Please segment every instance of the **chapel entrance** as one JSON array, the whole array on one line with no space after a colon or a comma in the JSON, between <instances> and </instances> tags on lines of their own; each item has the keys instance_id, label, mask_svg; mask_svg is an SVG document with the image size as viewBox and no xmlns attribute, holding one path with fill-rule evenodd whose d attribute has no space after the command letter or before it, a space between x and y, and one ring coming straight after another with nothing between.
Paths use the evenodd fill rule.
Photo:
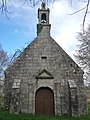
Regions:
<instances>
[{"instance_id":1,"label":"chapel entrance","mask_svg":"<svg viewBox=\"0 0 90 120\"><path fill-rule=\"evenodd\" d=\"M50 88L46 87L44 87L40 88L39 90L37 90L35 98L35 111L36 115L50 116L54 115L55 114L54 109L54 94L52 90Z\"/></svg>"}]
</instances>

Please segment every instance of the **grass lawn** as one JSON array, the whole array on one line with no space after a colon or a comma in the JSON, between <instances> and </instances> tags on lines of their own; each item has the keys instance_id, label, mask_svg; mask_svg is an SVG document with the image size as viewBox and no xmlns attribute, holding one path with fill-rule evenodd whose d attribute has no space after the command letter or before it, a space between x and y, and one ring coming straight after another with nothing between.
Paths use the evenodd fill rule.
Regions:
<instances>
[{"instance_id":1,"label":"grass lawn","mask_svg":"<svg viewBox=\"0 0 90 120\"><path fill-rule=\"evenodd\" d=\"M74 117L66 116L62 116L48 117L44 117L36 116L28 114L18 114L20 115L12 114L7 113L9 112L0 111L0 120L90 120L90 103L88 106L88 114L80 117Z\"/></svg>"}]
</instances>

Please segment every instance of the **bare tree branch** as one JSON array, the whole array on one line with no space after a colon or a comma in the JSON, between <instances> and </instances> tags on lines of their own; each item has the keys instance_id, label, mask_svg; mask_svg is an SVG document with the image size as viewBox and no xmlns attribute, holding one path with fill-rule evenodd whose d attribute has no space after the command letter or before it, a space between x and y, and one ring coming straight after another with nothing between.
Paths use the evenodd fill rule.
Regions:
<instances>
[{"instance_id":1,"label":"bare tree branch","mask_svg":"<svg viewBox=\"0 0 90 120\"><path fill-rule=\"evenodd\" d=\"M68 15L73 15L85 9L86 9L87 6L85 6L85 7L74 12Z\"/></svg>"},{"instance_id":2,"label":"bare tree branch","mask_svg":"<svg viewBox=\"0 0 90 120\"><path fill-rule=\"evenodd\" d=\"M7 15L11 13L8 11L8 2L11 3L12 7L13 5L12 0L0 0L0 9L2 14L5 14L8 19L10 19L7 17L9 16ZM80 9L80 10L75 11L75 12L68 15L73 15L83 10L85 10L85 13L83 19L83 24L82 22L83 26L83 30L84 28L84 27L87 15L89 11L89 6L90 0L82 1L87 4L86 5L85 7ZM30 6L31 7L36 6L38 3L42 1L43 0L24 0L20 7L18 8L20 8L24 5L29 2ZM47 5L49 3L47 2L52 2L52 4L57 0L54 0L50 1L46 0ZM69 0L71 5L72 5L73 0ZM78 1L79 1L80 0L78 0Z\"/></svg>"},{"instance_id":3,"label":"bare tree branch","mask_svg":"<svg viewBox=\"0 0 90 120\"><path fill-rule=\"evenodd\" d=\"M90 0L84 1L86 4L87 2L86 6L68 15L73 15L82 11L83 10L85 10L85 13L83 19L83 33L84 31L84 27L86 19L86 17L89 11L89 6ZM71 0L71 1L72 1L73 0Z\"/></svg>"},{"instance_id":4,"label":"bare tree branch","mask_svg":"<svg viewBox=\"0 0 90 120\"><path fill-rule=\"evenodd\" d=\"M18 8L21 8L24 4L25 6L25 3L29 0L25 0L21 6Z\"/></svg>"},{"instance_id":5,"label":"bare tree branch","mask_svg":"<svg viewBox=\"0 0 90 120\"><path fill-rule=\"evenodd\" d=\"M1 79L5 68L8 64L8 57L6 52L2 49L1 44L0 47L0 81Z\"/></svg>"},{"instance_id":6,"label":"bare tree branch","mask_svg":"<svg viewBox=\"0 0 90 120\"><path fill-rule=\"evenodd\" d=\"M20 55L21 51L20 49L17 49L13 56L11 57L10 64Z\"/></svg>"},{"instance_id":7,"label":"bare tree branch","mask_svg":"<svg viewBox=\"0 0 90 120\"><path fill-rule=\"evenodd\" d=\"M79 47L76 52L75 57L80 66L84 69L86 74L85 75L86 77L89 81L90 83L90 25L88 25L88 27L85 31L84 29L84 34L83 31L78 33L78 34L77 38L80 43Z\"/></svg>"},{"instance_id":8,"label":"bare tree branch","mask_svg":"<svg viewBox=\"0 0 90 120\"><path fill-rule=\"evenodd\" d=\"M84 26L86 19L86 17L88 12L90 0L88 0L85 13L83 21L83 28L84 30Z\"/></svg>"}]
</instances>

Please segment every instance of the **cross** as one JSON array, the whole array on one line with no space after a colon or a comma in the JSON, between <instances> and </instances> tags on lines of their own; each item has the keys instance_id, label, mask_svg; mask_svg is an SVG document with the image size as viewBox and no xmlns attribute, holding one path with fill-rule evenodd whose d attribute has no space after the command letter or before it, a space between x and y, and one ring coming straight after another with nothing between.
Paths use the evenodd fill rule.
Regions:
<instances>
[{"instance_id":1,"label":"cross","mask_svg":"<svg viewBox=\"0 0 90 120\"><path fill-rule=\"evenodd\" d=\"M46 2L45 0L42 0L42 5L41 3L42 8L45 8Z\"/></svg>"}]
</instances>

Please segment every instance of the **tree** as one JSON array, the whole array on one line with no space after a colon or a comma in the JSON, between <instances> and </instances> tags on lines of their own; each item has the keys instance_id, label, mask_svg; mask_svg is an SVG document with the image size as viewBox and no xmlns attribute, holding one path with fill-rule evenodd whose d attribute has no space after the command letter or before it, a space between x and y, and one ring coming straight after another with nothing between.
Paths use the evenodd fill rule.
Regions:
<instances>
[{"instance_id":1,"label":"tree","mask_svg":"<svg viewBox=\"0 0 90 120\"><path fill-rule=\"evenodd\" d=\"M6 13L5 14L8 19L7 15L9 12L8 8L10 3L13 7L13 5L12 0L0 0L0 9L2 13ZM74 14L83 10L85 10L85 13L83 19L83 28L85 23L86 17L89 12L90 5L88 4L90 4L90 0L81 0L82 1L87 4L85 6L85 7L71 14ZM57 0L49 0L51 1L45 0L22 0L23 2L21 6L22 6L27 2L31 5L29 6L33 5L31 6L35 6L38 2L45 1L49 3L52 2L53 3ZM71 3L72 5L72 2L75 0L69 0ZM81 1L79 0L77 0L79 1Z\"/></svg>"},{"instance_id":2,"label":"tree","mask_svg":"<svg viewBox=\"0 0 90 120\"><path fill-rule=\"evenodd\" d=\"M90 82L90 24L89 24L87 29L81 32L79 32L77 38L80 43L80 44L75 56L77 60L80 65L85 71L85 80L88 80L89 84Z\"/></svg>"},{"instance_id":3,"label":"tree","mask_svg":"<svg viewBox=\"0 0 90 120\"><path fill-rule=\"evenodd\" d=\"M2 79L3 75L5 69L8 64L8 59L9 61L7 53L2 49L1 44L0 46L0 81Z\"/></svg>"}]
</instances>

